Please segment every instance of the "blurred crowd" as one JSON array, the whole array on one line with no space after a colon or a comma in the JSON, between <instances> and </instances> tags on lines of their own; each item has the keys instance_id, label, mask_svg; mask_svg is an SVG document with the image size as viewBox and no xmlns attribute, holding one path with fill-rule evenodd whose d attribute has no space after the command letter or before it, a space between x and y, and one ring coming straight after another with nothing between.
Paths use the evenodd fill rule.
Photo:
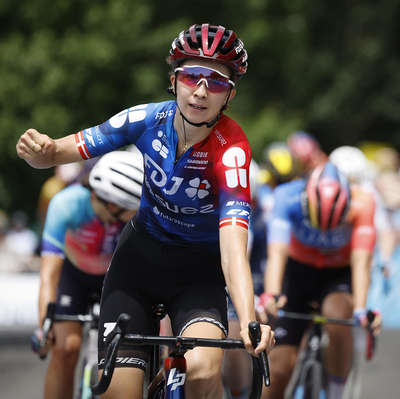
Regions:
<instances>
[{"instance_id":1,"label":"blurred crowd","mask_svg":"<svg viewBox=\"0 0 400 399\"><path fill-rule=\"evenodd\" d=\"M9 215L4 210L0 210L0 273L13 274L40 271L40 257L41 235L45 221L47 209L51 198L58 192L69 185L78 182L93 166L95 161L90 161L86 163L79 163L60 165L54 168L54 174L45 182L41 188L37 204L37 210L34 218L30 218L26 211L18 210Z\"/></svg>"},{"instance_id":2,"label":"blurred crowd","mask_svg":"<svg viewBox=\"0 0 400 399\"><path fill-rule=\"evenodd\" d=\"M371 269L371 285L368 306L373 309L377 308L383 313L384 327L400 328L400 262L400 154L393 146L384 143L364 142L357 147L345 146L337 148L329 154L322 149L318 140L310 133L298 131L291 134L286 141L271 142L264 150L260 158L252 161L251 178L253 200L260 212L254 214L252 224L259 224L266 219L273 205L272 193L275 187L291 180L306 177L319 163L329 160L344 172L350 184L357 184L374 193L376 201L376 221L378 236L374 259ZM14 274L40 271L40 249L41 235L49 202L53 195L69 185L77 182L94 166L96 159L80 163L57 166L54 170L54 174L44 184L39 195L36 217L32 221L24 211L17 211L9 215L0 209L0 273ZM266 255L265 236L259 239L260 245L257 249L257 238L253 246L253 252L261 254L258 260L265 265Z\"/></svg>"}]
</instances>

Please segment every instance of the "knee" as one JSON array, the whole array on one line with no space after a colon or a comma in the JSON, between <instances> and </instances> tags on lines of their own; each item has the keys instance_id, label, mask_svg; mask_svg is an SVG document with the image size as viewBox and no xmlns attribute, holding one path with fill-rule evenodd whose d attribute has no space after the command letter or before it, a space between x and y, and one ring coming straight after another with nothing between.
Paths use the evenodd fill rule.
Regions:
<instances>
[{"instance_id":1,"label":"knee","mask_svg":"<svg viewBox=\"0 0 400 399\"><path fill-rule=\"evenodd\" d=\"M327 296L327 298L323 301L321 311L323 315L328 317L345 318L352 318L353 306L352 299L350 294L341 292L334 292Z\"/></svg>"},{"instance_id":2,"label":"knee","mask_svg":"<svg viewBox=\"0 0 400 399\"><path fill-rule=\"evenodd\" d=\"M68 344L64 345L57 345L53 348L53 352L52 356L54 361L58 363L62 367L69 368L73 366L74 367L78 359L80 350L80 345Z\"/></svg>"},{"instance_id":3,"label":"knee","mask_svg":"<svg viewBox=\"0 0 400 399\"><path fill-rule=\"evenodd\" d=\"M201 361L197 361L188 363L187 374L187 389L194 394L192 395L187 395L191 397L196 397L200 392L202 397L206 398L215 396L215 393L222 387L221 380L221 372L220 368L214 363L210 362L206 359L201 359Z\"/></svg>"}]
</instances>

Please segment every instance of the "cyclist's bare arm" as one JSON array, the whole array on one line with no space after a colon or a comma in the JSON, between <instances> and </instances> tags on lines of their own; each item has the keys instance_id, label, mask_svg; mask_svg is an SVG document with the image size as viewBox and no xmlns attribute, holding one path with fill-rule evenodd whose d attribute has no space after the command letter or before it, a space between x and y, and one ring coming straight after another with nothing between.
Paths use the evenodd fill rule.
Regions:
<instances>
[{"instance_id":1,"label":"cyclist's bare arm","mask_svg":"<svg viewBox=\"0 0 400 399\"><path fill-rule=\"evenodd\" d=\"M39 307L39 327L41 328L45 317L47 312L47 307L50 302L56 302L57 296L57 288L59 284L62 269L63 265L63 259L59 257L55 256L42 256L42 262L41 267L40 276Z\"/></svg>"},{"instance_id":2,"label":"cyclist's bare arm","mask_svg":"<svg viewBox=\"0 0 400 399\"><path fill-rule=\"evenodd\" d=\"M247 230L239 226L225 226L220 229L221 262L225 278L231 298L237 312L242 330L240 334L247 351L254 354L258 354L265 350L269 353L275 342L273 334L269 326L261 325L261 341L254 352L249 335L248 326L249 322L256 320L254 305L254 292L250 268L246 255L248 234Z\"/></svg>"},{"instance_id":3,"label":"cyclist's bare arm","mask_svg":"<svg viewBox=\"0 0 400 399\"><path fill-rule=\"evenodd\" d=\"M372 259L372 254L370 251L363 249L353 249L351 253L352 286L354 309L366 308L367 297L370 284L370 271ZM374 320L370 326L367 320L362 323L363 327L370 328L374 331L374 335L378 335L381 329L381 325L382 319L380 315L376 315Z\"/></svg>"},{"instance_id":4,"label":"cyclist's bare arm","mask_svg":"<svg viewBox=\"0 0 400 399\"><path fill-rule=\"evenodd\" d=\"M18 156L26 161L31 166L38 169L45 169L56 165L82 161L82 158L77 147L74 134L58 139L52 139L48 136L40 133L34 129L28 129L20 138L16 147Z\"/></svg>"},{"instance_id":5,"label":"cyclist's bare arm","mask_svg":"<svg viewBox=\"0 0 400 399\"><path fill-rule=\"evenodd\" d=\"M354 308L365 307L366 302L370 283L370 267L372 259L372 254L368 251L364 249L353 249L351 253L350 264L351 262L352 276L352 282L353 294Z\"/></svg>"},{"instance_id":6,"label":"cyclist's bare arm","mask_svg":"<svg viewBox=\"0 0 400 399\"><path fill-rule=\"evenodd\" d=\"M269 244L267 252L268 256L265 275L264 276L264 282L265 292L274 295L281 295L282 289L284 274L288 257L289 245L282 242L274 242ZM266 301L265 305L268 312L276 317L278 308L276 301L271 299L271 301ZM286 302L286 298L281 298L278 302L279 307L283 306Z\"/></svg>"}]
</instances>

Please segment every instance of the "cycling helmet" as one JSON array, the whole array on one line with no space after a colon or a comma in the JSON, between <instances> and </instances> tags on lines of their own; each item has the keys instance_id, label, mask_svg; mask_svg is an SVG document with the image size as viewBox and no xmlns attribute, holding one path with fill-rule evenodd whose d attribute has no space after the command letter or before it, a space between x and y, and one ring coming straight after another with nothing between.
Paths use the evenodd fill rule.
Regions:
<instances>
[{"instance_id":1,"label":"cycling helmet","mask_svg":"<svg viewBox=\"0 0 400 399\"><path fill-rule=\"evenodd\" d=\"M337 148L330 154L329 159L340 171L342 171L350 183L357 183L361 182L366 175L368 166L367 158L361 150L356 147L348 146L342 146Z\"/></svg>"},{"instance_id":2,"label":"cycling helmet","mask_svg":"<svg viewBox=\"0 0 400 399\"><path fill-rule=\"evenodd\" d=\"M99 198L105 201L113 203L118 206L125 209L136 209L139 207L142 191L143 173L143 159L140 153L124 151L115 151L102 156L93 168L89 176L89 184Z\"/></svg>"},{"instance_id":3,"label":"cycling helmet","mask_svg":"<svg viewBox=\"0 0 400 399\"><path fill-rule=\"evenodd\" d=\"M346 178L342 172L330 162L318 165L311 173L306 183L304 190L301 195L301 204L303 213L309 220L312 226L323 231L333 229L340 225L346 218L350 202L350 189Z\"/></svg>"},{"instance_id":4,"label":"cycling helmet","mask_svg":"<svg viewBox=\"0 0 400 399\"><path fill-rule=\"evenodd\" d=\"M314 136L309 133L302 131L297 131L288 136L287 143L289 148L294 158L302 164L307 164L313 161L317 157L318 157L321 150L318 140Z\"/></svg>"},{"instance_id":5,"label":"cycling helmet","mask_svg":"<svg viewBox=\"0 0 400 399\"><path fill-rule=\"evenodd\" d=\"M184 60L189 58L208 59L226 65L234 71L236 76L236 82L247 70L247 62L248 56L243 43L232 30L229 30L222 26L215 26L206 23L201 25L194 24L187 30L182 31L176 39L172 43L172 47L169 53L169 60L174 69Z\"/></svg>"},{"instance_id":6,"label":"cycling helmet","mask_svg":"<svg viewBox=\"0 0 400 399\"><path fill-rule=\"evenodd\" d=\"M273 142L264 149L262 157L262 165L272 176L276 183L280 184L292 180L297 174L297 166L288 147L286 143L282 142Z\"/></svg>"}]
</instances>

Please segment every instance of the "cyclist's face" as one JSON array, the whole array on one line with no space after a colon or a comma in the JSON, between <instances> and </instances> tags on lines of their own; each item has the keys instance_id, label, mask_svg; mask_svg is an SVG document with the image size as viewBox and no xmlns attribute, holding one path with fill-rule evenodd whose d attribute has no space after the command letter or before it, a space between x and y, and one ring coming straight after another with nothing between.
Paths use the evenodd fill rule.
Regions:
<instances>
[{"instance_id":1,"label":"cyclist's face","mask_svg":"<svg viewBox=\"0 0 400 399\"><path fill-rule=\"evenodd\" d=\"M134 210L119 209L114 212L109 211L109 212L111 216L111 220L109 221L119 221L123 223L127 223L136 213L138 211Z\"/></svg>"},{"instance_id":2,"label":"cyclist's face","mask_svg":"<svg viewBox=\"0 0 400 399\"><path fill-rule=\"evenodd\" d=\"M114 204L109 202L104 201L99 198L95 196L97 198L97 202L96 209L97 209L96 214L101 220L104 224L112 222L118 222L126 223L136 214L137 210L129 210L121 208Z\"/></svg>"},{"instance_id":3,"label":"cyclist's face","mask_svg":"<svg viewBox=\"0 0 400 399\"><path fill-rule=\"evenodd\" d=\"M184 62L171 78L172 87L175 87L176 80L177 98L178 104L183 114L190 120L195 123L213 120L218 113L230 94L229 100L233 98L236 93L232 83L228 83L231 78L231 73L228 67L219 63L207 60L202 60L192 59ZM178 77L181 72L182 76ZM194 68L195 64L198 68Z\"/></svg>"}]
</instances>

